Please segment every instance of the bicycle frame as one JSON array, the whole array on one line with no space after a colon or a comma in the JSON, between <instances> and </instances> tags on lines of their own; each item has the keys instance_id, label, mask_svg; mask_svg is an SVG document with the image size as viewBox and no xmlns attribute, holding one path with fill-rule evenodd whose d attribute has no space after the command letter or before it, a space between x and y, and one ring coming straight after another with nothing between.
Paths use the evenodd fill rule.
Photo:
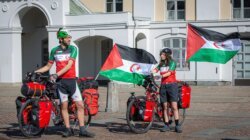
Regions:
<instances>
[{"instance_id":1,"label":"bicycle frame","mask_svg":"<svg viewBox=\"0 0 250 140\"><path fill-rule=\"evenodd\" d=\"M127 108L126 119L129 126L132 131L136 133L145 133L151 128L153 120L154 122L155 120L156 115L158 120L159 121L163 121L163 108L159 100L159 93L158 91L159 87L155 82L152 75L151 77L146 77L145 80L144 84L142 85L145 89L145 95L143 96L135 96L135 92L132 92L127 102ZM169 120L172 120L173 116L173 113L170 106L169 107L170 109L168 114L169 116ZM147 103L148 103L154 107L148 109L152 109L151 114L147 112ZM180 120L180 125L184 122L185 114L185 109L183 109L183 114L179 114L183 116L181 122ZM134 119L134 115L136 115L139 114L139 121L138 119ZM149 118L150 119L145 119L145 117ZM137 114L136 111L140 111ZM148 116L151 115L151 117Z\"/></svg>"},{"instance_id":2,"label":"bicycle frame","mask_svg":"<svg viewBox=\"0 0 250 140\"><path fill-rule=\"evenodd\" d=\"M47 87L46 88L45 94L39 97L35 97L36 98L40 100L44 100L52 102L52 112L51 114L54 125L63 125L64 122L62 118L60 105L57 102L55 96L57 83L52 83L54 82L49 81L49 76L39 75L38 75L38 80L36 80L36 78L31 79L33 75L26 75L28 76L24 79L26 83L27 82L38 82L43 84ZM33 125L32 122L32 118L27 118L27 116L31 116L32 115L23 116L23 111L27 110L28 108L32 107L32 105L34 97L28 97L27 98L25 105L22 107L18 116L19 124L20 129L23 134L28 137L31 137L42 134L45 128L40 128L37 126L33 126L31 127L36 128L33 133L29 131L31 130L27 129L26 130L27 125ZM78 124L77 108L76 105L73 100L69 100L68 108L70 119L69 117L71 123L72 121L75 129ZM91 120L91 116L89 115L89 111L88 107L84 102L84 109L86 113L84 118L87 118L87 121L85 121L85 127L89 127L88 126ZM37 76L33 76L36 77L37 77ZM26 122L29 121L31 122Z\"/></svg>"}]
</instances>

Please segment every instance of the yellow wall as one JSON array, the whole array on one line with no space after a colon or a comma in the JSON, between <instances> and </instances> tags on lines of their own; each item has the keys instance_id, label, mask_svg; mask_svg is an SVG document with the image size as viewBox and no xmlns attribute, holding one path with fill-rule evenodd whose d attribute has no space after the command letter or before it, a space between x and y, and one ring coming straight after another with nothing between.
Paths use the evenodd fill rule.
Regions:
<instances>
[{"instance_id":1,"label":"yellow wall","mask_svg":"<svg viewBox=\"0 0 250 140\"><path fill-rule=\"evenodd\" d=\"M195 4L195 0L186 0L185 3L186 1L185 6L186 6L185 9L186 7L186 12L184 13L186 13L185 17L187 21L190 20L195 20L195 10L196 12L195 7L196 9Z\"/></svg>"},{"instance_id":2,"label":"yellow wall","mask_svg":"<svg viewBox=\"0 0 250 140\"><path fill-rule=\"evenodd\" d=\"M81 0L82 3L92 12L106 12L106 0ZM166 8L166 0L154 0L155 2L155 21L160 21L160 22L165 20ZM186 0L186 20L195 20L195 0ZM221 8L222 6L222 5L226 5L226 9L224 6L223 7L221 11L221 19L226 19L230 18L230 0L221 0ZM132 12L132 4L133 0L124 0L123 7L123 11L126 12Z\"/></svg>"},{"instance_id":3,"label":"yellow wall","mask_svg":"<svg viewBox=\"0 0 250 140\"><path fill-rule=\"evenodd\" d=\"M133 0L123 0L123 11L126 12L131 12L132 14L132 4Z\"/></svg>"},{"instance_id":4,"label":"yellow wall","mask_svg":"<svg viewBox=\"0 0 250 140\"><path fill-rule=\"evenodd\" d=\"M155 0L155 21L164 21L167 13L166 10L167 10L166 8L167 4L166 6L166 0ZM186 0L185 3L186 13L185 11L186 15L185 16L186 20L195 20L195 0Z\"/></svg>"},{"instance_id":5,"label":"yellow wall","mask_svg":"<svg viewBox=\"0 0 250 140\"><path fill-rule=\"evenodd\" d=\"M231 8L232 6L230 0L220 0L220 20L230 20L231 18L231 13L232 9Z\"/></svg>"},{"instance_id":6,"label":"yellow wall","mask_svg":"<svg viewBox=\"0 0 250 140\"><path fill-rule=\"evenodd\" d=\"M106 0L81 0L82 3L92 12L106 12ZM132 1L134 0L124 0L123 3L123 11L126 12L132 12Z\"/></svg>"},{"instance_id":7,"label":"yellow wall","mask_svg":"<svg viewBox=\"0 0 250 140\"><path fill-rule=\"evenodd\" d=\"M155 0L155 21L164 21L165 17L164 16L166 13L165 9L166 11L165 4L165 0Z\"/></svg>"},{"instance_id":8,"label":"yellow wall","mask_svg":"<svg viewBox=\"0 0 250 140\"><path fill-rule=\"evenodd\" d=\"M106 12L106 0L81 0L82 3L92 12Z\"/></svg>"}]
</instances>

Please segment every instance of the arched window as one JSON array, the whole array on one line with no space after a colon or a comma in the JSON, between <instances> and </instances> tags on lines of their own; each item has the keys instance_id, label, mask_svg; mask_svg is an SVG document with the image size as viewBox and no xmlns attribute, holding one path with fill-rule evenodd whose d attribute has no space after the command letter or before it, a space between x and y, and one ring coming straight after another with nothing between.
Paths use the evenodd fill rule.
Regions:
<instances>
[{"instance_id":1,"label":"arched window","mask_svg":"<svg viewBox=\"0 0 250 140\"><path fill-rule=\"evenodd\" d=\"M176 61L177 65L177 70L189 70L189 63L186 63L185 59L186 55L185 53L186 51L186 39L182 38L168 38L163 40L163 48L166 47L171 48L173 52L173 54L172 55L174 60Z\"/></svg>"}]
</instances>

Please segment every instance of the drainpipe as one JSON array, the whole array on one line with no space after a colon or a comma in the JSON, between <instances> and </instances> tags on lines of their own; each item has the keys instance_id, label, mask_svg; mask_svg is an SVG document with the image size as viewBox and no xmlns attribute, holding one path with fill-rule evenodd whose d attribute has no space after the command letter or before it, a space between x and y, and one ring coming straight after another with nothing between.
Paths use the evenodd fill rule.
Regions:
<instances>
[{"instance_id":1,"label":"drainpipe","mask_svg":"<svg viewBox=\"0 0 250 140\"><path fill-rule=\"evenodd\" d=\"M195 62L195 79L196 85L198 85L197 72L197 62ZM197 1L195 0L195 23L197 20Z\"/></svg>"},{"instance_id":2,"label":"drainpipe","mask_svg":"<svg viewBox=\"0 0 250 140\"><path fill-rule=\"evenodd\" d=\"M132 19L134 23L133 32L133 48L136 48L135 35L135 31L136 23L134 13L134 8L135 10L134 5L134 0L133 0L132 7Z\"/></svg>"}]
</instances>

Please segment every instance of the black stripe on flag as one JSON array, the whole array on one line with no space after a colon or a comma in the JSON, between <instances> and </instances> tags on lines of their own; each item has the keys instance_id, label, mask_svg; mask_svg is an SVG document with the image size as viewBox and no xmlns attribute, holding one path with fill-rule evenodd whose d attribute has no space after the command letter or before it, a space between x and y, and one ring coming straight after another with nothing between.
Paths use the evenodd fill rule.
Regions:
<instances>
[{"instance_id":1,"label":"black stripe on flag","mask_svg":"<svg viewBox=\"0 0 250 140\"><path fill-rule=\"evenodd\" d=\"M239 34L236 32L226 35L215 31L205 29L195 26L191 24L190 25L198 34L202 36L208 40L216 42L222 42L229 39L234 39L239 38Z\"/></svg>"},{"instance_id":2,"label":"black stripe on flag","mask_svg":"<svg viewBox=\"0 0 250 140\"><path fill-rule=\"evenodd\" d=\"M155 64L158 62L155 59L153 55L146 51L142 49L132 48L118 44L116 44L118 48L120 54L123 60L124 59L130 61L140 63Z\"/></svg>"}]
</instances>

